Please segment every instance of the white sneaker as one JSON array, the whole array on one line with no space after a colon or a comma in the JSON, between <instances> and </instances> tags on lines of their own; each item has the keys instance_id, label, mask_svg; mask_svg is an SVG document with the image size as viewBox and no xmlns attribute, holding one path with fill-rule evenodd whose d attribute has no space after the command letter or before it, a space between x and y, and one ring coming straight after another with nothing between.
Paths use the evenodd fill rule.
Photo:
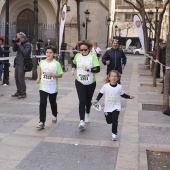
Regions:
<instances>
[{"instance_id":1,"label":"white sneaker","mask_svg":"<svg viewBox=\"0 0 170 170\"><path fill-rule=\"evenodd\" d=\"M57 117L53 116L52 121L53 123L57 123Z\"/></svg>"},{"instance_id":2,"label":"white sneaker","mask_svg":"<svg viewBox=\"0 0 170 170\"><path fill-rule=\"evenodd\" d=\"M90 122L90 112L88 115L86 112L85 117L85 122L88 123Z\"/></svg>"},{"instance_id":3,"label":"white sneaker","mask_svg":"<svg viewBox=\"0 0 170 170\"><path fill-rule=\"evenodd\" d=\"M41 129L45 129L45 123L41 122L39 122L39 125L38 123L37 128Z\"/></svg>"},{"instance_id":4,"label":"white sneaker","mask_svg":"<svg viewBox=\"0 0 170 170\"><path fill-rule=\"evenodd\" d=\"M116 141L117 139L117 135L113 133L112 134L111 139L112 141Z\"/></svg>"},{"instance_id":5,"label":"white sneaker","mask_svg":"<svg viewBox=\"0 0 170 170\"><path fill-rule=\"evenodd\" d=\"M83 120L80 120L79 129L81 129L81 130L85 128L85 124Z\"/></svg>"}]
</instances>

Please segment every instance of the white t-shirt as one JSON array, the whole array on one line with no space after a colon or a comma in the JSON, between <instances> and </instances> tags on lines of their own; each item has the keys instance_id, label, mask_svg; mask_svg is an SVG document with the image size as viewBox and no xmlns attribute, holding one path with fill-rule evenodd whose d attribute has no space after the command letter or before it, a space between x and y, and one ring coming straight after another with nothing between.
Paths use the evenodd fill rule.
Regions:
<instances>
[{"instance_id":1,"label":"white t-shirt","mask_svg":"<svg viewBox=\"0 0 170 170\"><path fill-rule=\"evenodd\" d=\"M97 58L94 54L90 52L87 56L83 56L81 53L79 53L74 57L73 63L76 64L77 68L77 74L76 79L84 85L88 85L91 84L96 81L95 75L96 74L91 72L85 71L83 70L83 66L84 66L88 69L90 69L94 67L99 66L99 62Z\"/></svg>"},{"instance_id":2,"label":"white t-shirt","mask_svg":"<svg viewBox=\"0 0 170 170\"><path fill-rule=\"evenodd\" d=\"M98 52L100 55L101 50L98 46L95 50L94 48L94 46L91 51L95 54L97 55ZM96 54L96 52L97 52L97 53Z\"/></svg>"},{"instance_id":3,"label":"white t-shirt","mask_svg":"<svg viewBox=\"0 0 170 170\"><path fill-rule=\"evenodd\" d=\"M49 63L50 62L46 62L46 58L45 60L41 60L41 62L39 64L39 68L41 68L41 77L39 90L41 90L51 94L58 92L58 78L51 77L46 75L47 72L50 72L54 74L63 74L63 73L60 63L58 61L54 60L53 61Z\"/></svg>"},{"instance_id":4,"label":"white t-shirt","mask_svg":"<svg viewBox=\"0 0 170 170\"><path fill-rule=\"evenodd\" d=\"M118 110L120 111L121 109L121 103L120 98L122 94L123 96L124 92L122 88L122 85L118 84L117 85L116 87L112 87L110 84L111 83L108 83L104 85L103 86L100 91L100 93L104 94L105 96L105 101L104 112L111 112L117 109Z\"/></svg>"}]
</instances>

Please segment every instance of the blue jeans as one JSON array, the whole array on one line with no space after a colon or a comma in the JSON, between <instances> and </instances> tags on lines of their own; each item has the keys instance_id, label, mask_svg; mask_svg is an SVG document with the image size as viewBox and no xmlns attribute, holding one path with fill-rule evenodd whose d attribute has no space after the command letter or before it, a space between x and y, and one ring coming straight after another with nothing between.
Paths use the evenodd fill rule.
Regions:
<instances>
[{"instance_id":1,"label":"blue jeans","mask_svg":"<svg viewBox=\"0 0 170 170\"><path fill-rule=\"evenodd\" d=\"M0 64L0 77L2 77L3 69L3 64Z\"/></svg>"}]
</instances>

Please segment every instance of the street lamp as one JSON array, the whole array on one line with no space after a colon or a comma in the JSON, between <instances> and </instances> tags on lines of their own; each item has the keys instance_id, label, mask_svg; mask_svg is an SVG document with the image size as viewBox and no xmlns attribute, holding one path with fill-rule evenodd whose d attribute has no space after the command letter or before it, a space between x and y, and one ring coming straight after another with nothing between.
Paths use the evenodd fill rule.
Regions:
<instances>
[{"instance_id":1,"label":"street lamp","mask_svg":"<svg viewBox=\"0 0 170 170\"><path fill-rule=\"evenodd\" d=\"M90 12L87 10L83 13L85 13L86 25L84 26L86 26L85 39L87 39L87 25L89 21Z\"/></svg>"},{"instance_id":2,"label":"street lamp","mask_svg":"<svg viewBox=\"0 0 170 170\"><path fill-rule=\"evenodd\" d=\"M5 29L5 38L4 53L4 57L9 57L9 52L10 54L9 47L10 49L9 42L9 0L6 0L6 14ZM4 60L4 72L3 81L3 85L9 85L9 58L8 60Z\"/></svg>"},{"instance_id":3,"label":"street lamp","mask_svg":"<svg viewBox=\"0 0 170 170\"><path fill-rule=\"evenodd\" d=\"M115 29L115 37L117 37L118 26L116 24Z\"/></svg>"},{"instance_id":4,"label":"street lamp","mask_svg":"<svg viewBox=\"0 0 170 170\"><path fill-rule=\"evenodd\" d=\"M151 51L151 24L153 16L153 13L151 9L148 13L149 22L150 26L149 33L149 51Z\"/></svg>"},{"instance_id":5,"label":"street lamp","mask_svg":"<svg viewBox=\"0 0 170 170\"><path fill-rule=\"evenodd\" d=\"M111 20L110 16L107 20L108 29L107 34L107 48L108 46L109 34L109 29L111 21Z\"/></svg>"},{"instance_id":6,"label":"street lamp","mask_svg":"<svg viewBox=\"0 0 170 170\"><path fill-rule=\"evenodd\" d=\"M118 29L119 35L119 40L120 42L121 32L121 28Z\"/></svg>"}]
</instances>

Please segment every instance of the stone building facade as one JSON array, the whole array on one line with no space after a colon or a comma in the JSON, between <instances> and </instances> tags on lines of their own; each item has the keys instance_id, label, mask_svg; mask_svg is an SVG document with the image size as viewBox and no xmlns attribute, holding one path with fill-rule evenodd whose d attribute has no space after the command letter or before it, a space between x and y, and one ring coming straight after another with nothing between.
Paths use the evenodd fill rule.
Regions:
<instances>
[{"instance_id":1,"label":"stone building facade","mask_svg":"<svg viewBox=\"0 0 170 170\"><path fill-rule=\"evenodd\" d=\"M85 39L85 27L82 26L85 21L85 14L84 12L88 9L90 13L90 18L88 18L92 21L88 24L88 34L87 39L91 40L92 42L97 41L102 48L106 48L107 34L107 27L106 18L109 14L109 8L110 0L85 0L80 3L80 13L81 35L81 39ZM34 19L33 12L34 11L33 0L9 0L9 23L10 26L9 31L9 39L11 39L15 36L17 32L22 31L26 33L32 41L33 31L33 23ZM45 41L50 38L54 44L58 37L56 37L56 32L55 25L56 27L57 4L57 0L38 0L39 15L38 13L39 26L38 37ZM78 39L77 11L76 0L68 0L68 6L70 6L70 11L67 13L65 29L65 41L68 45L68 49L74 47ZM0 0L0 35L5 37L5 16L6 6L4 0Z\"/></svg>"}]
</instances>

